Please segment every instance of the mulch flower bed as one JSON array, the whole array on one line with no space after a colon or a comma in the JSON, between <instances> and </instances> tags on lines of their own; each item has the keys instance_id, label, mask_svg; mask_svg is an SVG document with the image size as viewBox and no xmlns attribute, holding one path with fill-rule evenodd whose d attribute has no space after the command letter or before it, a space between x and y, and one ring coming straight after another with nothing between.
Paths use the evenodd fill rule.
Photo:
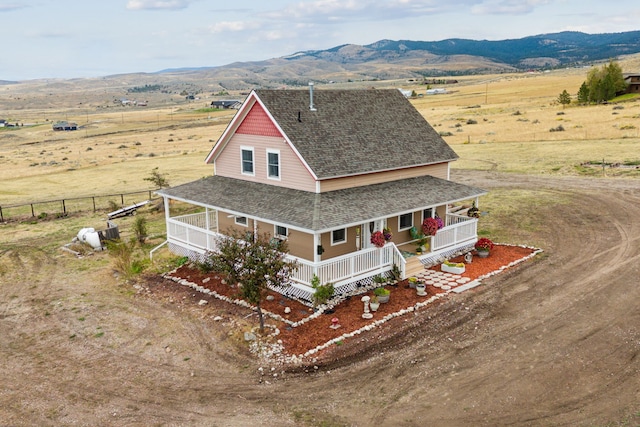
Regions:
<instances>
[{"instance_id":1,"label":"mulch flower bed","mask_svg":"<svg viewBox=\"0 0 640 427\"><path fill-rule=\"evenodd\" d=\"M444 296L447 291L430 285L426 287L426 296L418 296L415 289L409 287L408 281L404 280L394 285L386 286L391 291L389 303L382 303L372 319L362 319L364 305L360 298L365 295L373 296L372 290L347 298L323 313L316 313L315 309L275 292L269 292L273 299L263 301L261 305L262 310L275 314L275 318L266 316L267 323L276 325L280 333L276 336L287 355L311 355L320 351L333 341L347 339L353 334L363 332L376 325L411 311L416 307L436 303ZM539 251L533 248L507 245L496 245L488 258L473 257L473 263L465 264L465 272L460 275L474 281L496 273L532 256ZM236 288L224 282L223 277L215 273L203 273L193 266L186 264L166 276L177 281L181 279L193 287L201 287L211 292L215 296L243 305L249 305L245 302L237 299ZM335 329L331 328L333 318L337 318L341 327ZM451 258L451 262L463 262L463 257ZM430 268L440 272L440 265Z\"/></svg>"}]
</instances>

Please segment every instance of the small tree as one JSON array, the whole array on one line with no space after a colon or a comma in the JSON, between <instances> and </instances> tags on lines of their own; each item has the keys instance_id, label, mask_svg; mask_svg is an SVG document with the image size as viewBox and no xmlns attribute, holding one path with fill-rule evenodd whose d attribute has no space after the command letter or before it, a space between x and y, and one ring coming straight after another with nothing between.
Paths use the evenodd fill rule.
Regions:
<instances>
[{"instance_id":1,"label":"small tree","mask_svg":"<svg viewBox=\"0 0 640 427\"><path fill-rule=\"evenodd\" d=\"M558 101L563 107L564 108L571 103L571 97L569 93L565 90L563 90L563 91L558 97Z\"/></svg>"},{"instance_id":2,"label":"small tree","mask_svg":"<svg viewBox=\"0 0 640 427\"><path fill-rule=\"evenodd\" d=\"M589 90L587 85L586 82L583 82L578 91L577 96L578 103L583 104L587 104L589 101Z\"/></svg>"},{"instance_id":3,"label":"small tree","mask_svg":"<svg viewBox=\"0 0 640 427\"><path fill-rule=\"evenodd\" d=\"M140 245L144 244L148 236L147 222L146 218L141 216L137 216L133 224L133 230L137 240Z\"/></svg>"},{"instance_id":4,"label":"small tree","mask_svg":"<svg viewBox=\"0 0 640 427\"><path fill-rule=\"evenodd\" d=\"M169 185L168 180L167 180L165 175L160 173L158 167L155 167L151 172L150 176L143 179L146 181L152 182L154 185L160 188L164 188L169 187Z\"/></svg>"},{"instance_id":5,"label":"small tree","mask_svg":"<svg viewBox=\"0 0 640 427\"><path fill-rule=\"evenodd\" d=\"M237 231L232 231L218 240L218 246L219 252L209 254L209 260L215 271L225 273L232 284L237 284L240 296L257 307L261 333L264 329L264 321L261 304L266 297L270 287L287 287L292 271L296 268L296 264L285 259L288 248L286 241L275 243L267 234L255 235L250 233L244 234Z\"/></svg>"}]
</instances>

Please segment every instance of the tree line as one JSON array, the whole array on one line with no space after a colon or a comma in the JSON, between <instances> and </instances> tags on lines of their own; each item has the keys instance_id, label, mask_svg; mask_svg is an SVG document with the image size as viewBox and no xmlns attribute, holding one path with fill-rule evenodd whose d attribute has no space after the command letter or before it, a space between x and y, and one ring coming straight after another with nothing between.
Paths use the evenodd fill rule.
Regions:
<instances>
[{"instance_id":1,"label":"tree line","mask_svg":"<svg viewBox=\"0 0 640 427\"><path fill-rule=\"evenodd\" d=\"M583 82L577 93L577 100L579 104L599 103L610 100L621 93L625 92L627 85L623 75L621 66L613 60L600 68L592 67L588 73L586 81ZM564 106L571 104L571 95L565 90L558 96L558 102Z\"/></svg>"}]
</instances>

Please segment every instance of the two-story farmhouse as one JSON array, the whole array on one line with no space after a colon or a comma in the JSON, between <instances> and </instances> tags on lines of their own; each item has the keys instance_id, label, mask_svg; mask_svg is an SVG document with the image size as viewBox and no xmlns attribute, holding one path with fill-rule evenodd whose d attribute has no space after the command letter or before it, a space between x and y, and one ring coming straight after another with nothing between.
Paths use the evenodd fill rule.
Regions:
<instances>
[{"instance_id":1,"label":"two-story farmhouse","mask_svg":"<svg viewBox=\"0 0 640 427\"><path fill-rule=\"evenodd\" d=\"M337 293L353 289L358 281L368 281L372 276L389 272L395 267L406 275L408 260L419 263L471 247L477 240L477 219L452 213L450 208L454 203L477 201L483 190L449 181L450 164L458 156L398 90L315 90L311 84L309 90L256 90L251 92L205 160L214 166L215 175L159 192L165 201L168 245L172 252L194 258L216 249L217 235L231 229L270 234L275 239L287 239L291 256L299 265L287 294L309 300L313 292L310 284L314 273L324 283L333 282ZM413 257L411 227L420 227L424 218L438 216L445 224L431 239L427 252ZM371 243L371 234L388 228L394 236L381 248ZM172 200L199 207L198 213L172 215Z\"/></svg>"}]
</instances>

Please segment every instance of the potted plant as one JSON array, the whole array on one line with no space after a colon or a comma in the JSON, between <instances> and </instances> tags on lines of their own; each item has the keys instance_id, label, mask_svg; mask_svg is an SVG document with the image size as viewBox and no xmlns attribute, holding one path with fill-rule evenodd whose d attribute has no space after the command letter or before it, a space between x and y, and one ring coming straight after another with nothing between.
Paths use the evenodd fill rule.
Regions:
<instances>
[{"instance_id":1,"label":"potted plant","mask_svg":"<svg viewBox=\"0 0 640 427\"><path fill-rule=\"evenodd\" d=\"M369 304L371 311L376 312L378 309L380 305L380 303L377 296L376 297L375 292L373 296L372 296Z\"/></svg>"},{"instance_id":2,"label":"potted plant","mask_svg":"<svg viewBox=\"0 0 640 427\"><path fill-rule=\"evenodd\" d=\"M387 289L383 287L379 287L374 290L374 296L377 298L380 303L387 303L389 300L390 295L390 291Z\"/></svg>"},{"instance_id":3,"label":"potted plant","mask_svg":"<svg viewBox=\"0 0 640 427\"><path fill-rule=\"evenodd\" d=\"M427 295L426 292L426 287L425 283L421 282L417 282L419 283L416 283L416 292L418 296L423 296Z\"/></svg>"},{"instance_id":4,"label":"potted plant","mask_svg":"<svg viewBox=\"0 0 640 427\"><path fill-rule=\"evenodd\" d=\"M418 284L418 279L415 277L411 277L408 279L409 287L413 289L416 288L417 282Z\"/></svg>"},{"instance_id":5,"label":"potted plant","mask_svg":"<svg viewBox=\"0 0 640 427\"><path fill-rule=\"evenodd\" d=\"M490 251L494 248L494 244L490 239L483 237L478 240L475 245L475 248L477 252L479 257L485 257L489 256Z\"/></svg>"},{"instance_id":6,"label":"potted plant","mask_svg":"<svg viewBox=\"0 0 640 427\"><path fill-rule=\"evenodd\" d=\"M441 264L441 271L456 274L461 274L465 272L465 267L464 263L458 263L450 262L448 260Z\"/></svg>"},{"instance_id":7,"label":"potted plant","mask_svg":"<svg viewBox=\"0 0 640 427\"><path fill-rule=\"evenodd\" d=\"M428 237L421 231L420 231L415 227L411 227L410 232L411 237L415 240L416 248L416 253L419 254L426 251L426 246L428 241Z\"/></svg>"}]
</instances>

